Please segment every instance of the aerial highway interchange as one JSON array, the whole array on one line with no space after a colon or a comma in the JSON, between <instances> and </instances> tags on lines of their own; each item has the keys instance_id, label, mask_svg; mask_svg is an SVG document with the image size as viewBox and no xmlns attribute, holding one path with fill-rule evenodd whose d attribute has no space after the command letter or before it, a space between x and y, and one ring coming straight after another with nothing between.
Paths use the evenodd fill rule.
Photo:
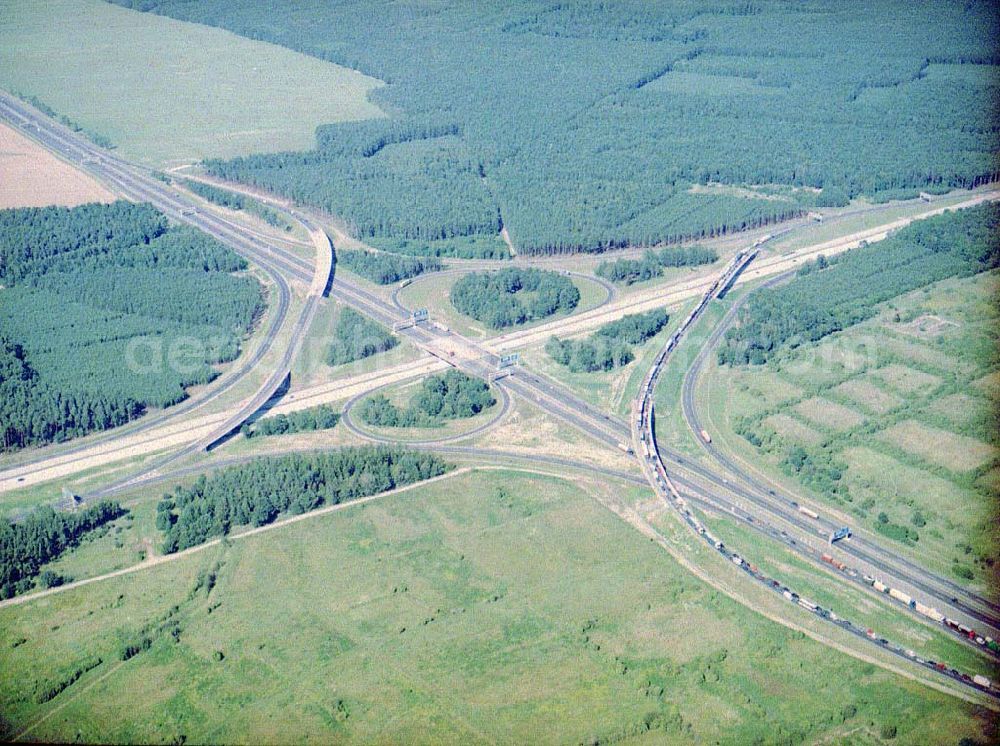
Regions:
<instances>
[{"instance_id":1,"label":"aerial highway interchange","mask_svg":"<svg viewBox=\"0 0 1000 746\"><path fill-rule=\"evenodd\" d=\"M309 261L287 241L225 218L151 174L102 150L18 99L0 93L0 117L69 162L92 174L123 198L150 203L175 220L198 228L241 253L262 271L273 289L270 316L258 344L213 386L181 404L121 429L11 465L0 472L0 490L72 476L78 463L113 463L127 452L156 454L140 468L79 497L84 501L166 481L194 471L239 461L223 455L201 465L185 461L218 445L281 392L324 295L390 328L424 354L419 359L352 379L343 423L362 438L374 438L350 420L351 405L373 390L451 366L495 384L502 406L476 433L487 430L505 417L512 400L526 401L607 448L628 452L642 471L625 472L554 456L517 454L446 444L448 440L465 439L474 433L422 443L420 447L487 461L509 459L590 470L612 478L651 486L685 523L746 573L771 587L806 610L921 666L981 692L985 687L969 675L922 659L895 642L848 623L850 609L821 609L739 558L739 547L722 547L687 506L728 515L869 594L918 616L917 603L941 616L940 626L970 645L984 650L982 640L1000 638L1000 605L900 555L863 529L816 506L810 507L734 459L706 438L696 392L701 369L739 310L742 299L733 304L685 371L678 408L707 458L693 458L655 442L653 390L663 367L708 304L736 283L784 281L799 264L822 253L829 255L884 236L895 224L779 255L767 255L768 236L758 239L751 251L741 251L722 274L657 288L654 293L617 300L612 284L604 282L607 297L593 309L533 328L481 341L466 338L444 325L419 317L393 293L391 302L337 274L333 248L320 216L300 207L284 208L309 234L316 259ZM610 318L665 306L675 310L691 301L696 304L646 378L629 419L594 406L562 384L526 368L502 367L500 357L556 333L572 334L595 329ZM342 401L347 382L297 390L276 405L291 410L319 401ZM261 383L223 413L201 414L207 406L251 376L266 359L272 363ZM853 538L833 544L827 537L843 525L852 526ZM1000 198L999 191L973 194L962 206ZM174 436L168 448L159 445L158 436L169 431ZM869 578L898 592L891 597L874 587ZM486 262L469 262L470 266L496 266Z\"/></svg>"}]
</instances>

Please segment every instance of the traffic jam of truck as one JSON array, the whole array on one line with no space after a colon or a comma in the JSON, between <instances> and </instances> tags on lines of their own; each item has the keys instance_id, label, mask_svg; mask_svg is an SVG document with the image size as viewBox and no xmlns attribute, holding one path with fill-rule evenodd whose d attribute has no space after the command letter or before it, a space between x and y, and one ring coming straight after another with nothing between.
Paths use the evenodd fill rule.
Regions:
<instances>
[{"instance_id":1,"label":"traffic jam of truck","mask_svg":"<svg viewBox=\"0 0 1000 746\"><path fill-rule=\"evenodd\" d=\"M786 600L860 638L866 639L892 653L968 686L1000 698L1000 688L994 688L989 678L978 674L971 675L941 662L923 658L880 635L870 628L856 624L833 611L807 599L779 580L768 576L713 535L693 512L666 472L656 444L653 392L667 356L679 343L681 336L692 324L721 286L725 286L757 254L754 250L738 253L720 280L712 286L695 309L691 312L657 356L640 389L640 396L633 411L636 438L641 445L643 464L663 501L674 508L689 527L716 551L751 577ZM921 604L919 610L916 602L907 595L881 585L887 595L912 609L965 635L996 652L996 643L988 638L979 637L975 632L946 618ZM858 573L826 553L821 559L831 566L856 578ZM830 544L850 536L850 530L846 526L830 535ZM815 520L819 517L816 511L797 505L799 512ZM707 444L712 440L705 430L699 434ZM875 579L871 578L872 588L881 591ZM753 523L753 518L747 515L746 520ZM792 546L797 543L788 537Z\"/></svg>"}]
</instances>

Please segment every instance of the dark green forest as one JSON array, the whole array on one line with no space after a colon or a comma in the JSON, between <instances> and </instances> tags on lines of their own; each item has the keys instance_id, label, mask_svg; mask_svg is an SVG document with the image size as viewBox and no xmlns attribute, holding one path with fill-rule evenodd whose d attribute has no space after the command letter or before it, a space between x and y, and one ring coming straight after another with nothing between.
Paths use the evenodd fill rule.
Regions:
<instances>
[{"instance_id":1,"label":"dark green forest","mask_svg":"<svg viewBox=\"0 0 1000 746\"><path fill-rule=\"evenodd\" d=\"M273 522L281 513L300 514L325 505L333 505L374 494L443 474L453 467L432 454L385 447L364 446L347 448L329 452L261 458L247 464L226 468L209 476L201 475L191 487L178 486L157 504L157 527L164 532L164 552L171 553L202 543L211 537L225 535L238 526L261 526Z\"/></svg>"},{"instance_id":2,"label":"dark green forest","mask_svg":"<svg viewBox=\"0 0 1000 746\"><path fill-rule=\"evenodd\" d=\"M49 507L39 508L28 514L22 521L16 523L0 519L0 599L5 599L31 589L42 565L56 559L65 551L79 544L82 538L95 529L126 514L126 510L115 502L100 502L77 512L57 512ZM51 572L44 581L46 586L57 585L63 580Z\"/></svg>"},{"instance_id":3,"label":"dark green forest","mask_svg":"<svg viewBox=\"0 0 1000 746\"><path fill-rule=\"evenodd\" d=\"M720 364L761 364L778 351L812 342L871 317L876 313L878 304L910 291L947 278L966 276L1000 266L1000 205L987 204L912 223L878 244L853 250L830 260L821 257L803 268L795 279L782 286L755 291L739 315L737 325L728 331L718 353Z\"/></svg>"},{"instance_id":4,"label":"dark green forest","mask_svg":"<svg viewBox=\"0 0 1000 746\"><path fill-rule=\"evenodd\" d=\"M120 425L141 415L149 406L165 407L186 398L185 387L210 382L218 374L213 365L234 359L239 354L241 341L265 307L261 288L255 279L231 274L247 267L242 258L204 234L190 228L171 227L164 216L148 205L120 201L109 205L90 204L74 208L30 208L0 211L0 364L0 451L67 439Z\"/></svg>"},{"instance_id":5,"label":"dark green forest","mask_svg":"<svg viewBox=\"0 0 1000 746\"><path fill-rule=\"evenodd\" d=\"M359 417L369 425L384 427L440 427L445 421L471 417L493 406L497 402L486 382L453 369L445 372L427 377L406 408L395 406L384 394L377 394L365 400L359 408Z\"/></svg>"},{"instance_id":6,"label":"dark green forest","mask_svg":"<svg viewBox=\"0 0 1000 746\"><path fill-rule=\"evenodd\" d=\"M352 250L336 250L337 260L339 265L377 284L386 285L426 273L440 270L443 264L435 258L422 258L396 255L389 253Z\"/></svg>"},{"instance_id":7,"label":"dark green forest","mask_svg":"<svg viewBox=\"0 0 1000 746\"><path fill-rule=\"evenodd\" d=\"M608 262L601 262L596 268L595 273L599 276L614 282L630 285L661 276L663 268L671 267L698 266L715 262L718 258L717 252L711 248L695 245L688 247L664 249L660 252L646 251L641 259L619 259Z\"/></svg>"},{"instance_id":8,"label":"dark green forest","mask_svg":"<svg viewBox=\"0 0 1000 746\"><path fill-rule=\"evenodd\" d=\"M326 361L328 365L335 366L359 360L391 349L399 344L398 339L390 332L376 322L367 318L350 308L342 308L338 317L334 332L334 336L327 353Z\"/></svg>"},{"instance_id":9,"label":"dark green forest","mask_svg":"<svg viewBox=\"0 0 1000 746\"><path fill-rule=\"evenodd\" d=\"M210 162L207 168L216 175L253 184L347 217L360 237L430 241L465 236L493 237L503 225L522 254L585 251L711 236L773 222L862 194L878 199L978 184L998 176L998 12L996 3L986 0L964 2L829 0L726 2L707 0L581 0L567 4L536 0L469 3L407 0L386 5L356 0L302 0L284 14L251 0L116 0L120 4L231 30L360 70L389 84L371 95L391 115L381 120L319 127L315 150Z\"/></svg>"},{"instance_id":10,"label":"dark green forest","mask_svg":"<svg viewBox=\"0 0 1000 746\"><path fill-rule=\"evenodd\" d=\"M529 268L511 267L493 272L476 272L461 277L451 288L450 299L453 306L460 312L484 323L495 330L548 317L558 312L568 313L576 307L580 299L580 292L569 278L556 272Z\"/></svg>"},{"instance_id":11,"label":"dark green forest","mask_svg":"<svg viewBox=\"0 0 1000 746\"><path fill-rule=\"evenodd\" d=\"M240 430L245 437L251 438L320 430L334 428L339 421L340 416L333 408L325 404L286 414L280 414L260 419L252 424L246 422Z\"/></svg>"},{"instance_id":12,"label":"dark green forest","mask_svg":"<svg viewBox=\"0 0 1000 746\"><path fill-rule=\"evenodd\" d=\"M604 325L588 338L580 340L562 340L554 336L545 344L545 351L553 360L575 372L609 371L628 364L634 359L633 345L640 345L658 333L669 321L669 315L664 310L654 310L646 313L628 315L617 321Z\"/></svg>"}]
</instances>

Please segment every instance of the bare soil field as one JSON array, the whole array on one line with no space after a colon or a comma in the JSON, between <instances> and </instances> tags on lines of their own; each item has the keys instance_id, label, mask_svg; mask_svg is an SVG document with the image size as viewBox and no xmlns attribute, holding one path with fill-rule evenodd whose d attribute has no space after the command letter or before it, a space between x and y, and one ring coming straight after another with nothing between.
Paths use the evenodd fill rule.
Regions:
<instances>
[{"instance_id":1,"label":"bare soil field","mask_svg":"<svg viewBox=\"0 0 1000 746\"><path fill-rule=\"evenodd\" d=\"M823 441L823 436L815 430L784 413L767 416L762 422L777 432L781 437L792 442L800 442L810 445L817 445Z\"/></svg>"},{"instance_id":2,"label":"bare soil field","mask_svg":"<svg viewBox=\"0 0 1000 746\"><path fill-rule=\"evenodd\" d=\"M866 419L856 411L843 405L818 397L814 397L800 403L794 407L795 411L807 419L838 432L854 428L862 424Z\"/></svg>"},{"instance_id":3,"label":"bare soil field","mask_svg":"<svg viewBox=\"0 0 1000 746\"><path fill-rule=\"evenodd\" d=\"M974 397L964 393L955 393L935 401L925 408L927 412L942 417L957 426L963 426L973 422L986 410L984 403Z\"/></svg>"},{"instance_id":4,"label":"bare soil field","mask_svg":"<svg viewBox=\"0 0 1000 746\"><path fill-rule=\"evenodd\" d=\"M876 386L871 382L859 379L852 379L835 387L832 391L847 397L874 413L881 414L901 405L902 400L894 395Z\"/></svg>"},{"instance_id":5,"label":"bare soil field","mask_svg":"<svg viewBox=\"0 0 1000 746\"><path fill-rule=\"evenodd\" d=\"M941 379L933 375L894 363L875 371L872 374L896 390L905 393L914 393L923 394L941 384Z\"/></svg>"},{"instance_id":6,"label":"bare soil field","mask_svg":"<svg viewBox=\"0 0 1000 746\"><path fill-rule=\"evenodd\" d=\"M995 456L995 450L987 444L969 437L929 427L913 420L909 420L900 423L880 433L880 438L916 455L925 460L958 472L967 471L977 468Z\"/></svg>"},{"instance_id":7,"label":"bare soil field","mask_svg":"<svg viewBox=\"0 0 1000 746\"><path fill-rule=\"evenodd\" d=\"M63 162L36 143L9 127L0 124L0 209L20 207L39 207L51 205L74 206L90 202L114 202L114 196L91 177Z\"/></svg>"},{"instance_id":8,"label":"bare soil field","mask_svg":"<svg viewBox=\"0 0 1000 746\"><path fill-rule=\"evenodd\" d=\"M945 331L950 327L957 327L960 325L952 320L945 319L933 314L923 314L911 322L903 327L905 332L918 337L927 337L932 338L936 337Z\"/></svg>"}]
</instances>

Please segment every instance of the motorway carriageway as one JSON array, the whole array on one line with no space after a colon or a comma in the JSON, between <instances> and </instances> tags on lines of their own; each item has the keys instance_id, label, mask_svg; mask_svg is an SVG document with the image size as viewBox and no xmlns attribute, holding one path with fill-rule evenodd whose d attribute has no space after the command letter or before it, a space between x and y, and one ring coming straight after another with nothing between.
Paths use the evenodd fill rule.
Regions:
<instances>
[{"instance_id":1,"label":"motorway carriageway","mask_svg":"<svg viewBox=\"0 0 1000 746\"><path fill-rule=\"evenodd\" d=\"M894 585L925 602L936 599L941 606L959 610L950 616L970 626L970 618L975 619L983 635L997 634L996 614L990 602L946 579L941 579L904 559L897 562L887 561L882 548L860 535L856 541L842 542L837 549L868 563L865 569L885 576L886 570L908 581L908 585L920 589L916 593L898 583ZM766 515L778 518L787 526L801 530L808 536L816 532L825 539L840 525L818 517L808 522L798 509L798 503L789 500L784 505L775 492L751 483L751 490L742 489L723 477L722 485L718 485L718 475L695 465L693 471L724 493L734 493L764 512L755 514L758 520L766 520ZM643 412L650 406L647 426L652 434L650 440L654 445L656 459L662 463L662 453L667 450L657 448L652 423L651 396L648 390L662 373L665 355L676 350L681 339L707 305L715 288L714 284L701 303L693 310L658 358L640 393L639 406ZM701 348L694 367L704 363L712 348L712 339L717 342L725 330L717 328L708 343ZM724 290L732 281L731 272L739 271L738 256L717 283ZM686 466L684 457L670 452L671 473ZM813 560L823 565L821 553L810 547ZM773 285L788 278L789 274L770 279L765 285ZM692 428L698 441L707 446L697 435L701 431L695 419ZM725 315L730 323L738 311L738 307ZM693 406L693 397L689 388L685 405ZM861 573L855 572L853 580L864 585ZM990 626L988 631L983 631L982 622ZM793 538L781 531L787 542ZM657 488L656 480L650 477L653 487ZM692 377L689 371L685 381L690 382ZM941 586L947 589L942 596ZM976 644L966 638L970 645Z\"/></svg>"},{"instance_id":2,"label":"motorway carriageway","mask_svg":"<svg viewBox=\"0 0 1000 746\"><path fill-rule=\"evenodd\" d=\"M56 131L56 141L46 143L50 148L70 150L82 166L117 164L116 177L140 192L142 198L158 201L178 217L220 237L219 232L242 243L242 253L251 253L257 262L265 264L272 260L284 273L303 282L309 282L312 267L308 261L293 253L263 243L257 238L260 234L211 214L197 213L195 203L171 192L158 182L144 177L143 184L137 185L137 176L130 168L72 133L60 133L59 128L46 117L19 102L0 97L17 118L33 123L34 129L41 132L42 125ZM616 303L609 309L592 310L528 330L501 336L484 342L478 353L482 357L486 351L497 353L524 345L555 333L576 333L596 327L605 322L609 313L620 314L662 307L666 304L679 303L704 291L712 279L699 278L670 288L651 291L648 297L630 298ZM213 399L236 383L255 365L267 350L278 325L277 321L250 360L245 362L234 376L207 398L196 397L133 428L118 431L118 435L145 430L158 422L186 412ZM393 308L371 294L361 291L352 295L352 290L360 290L336 278L331 288L349 304L387 325L401 321ZM544 406L543 396L578 426L584 424L566 406L565 392L554 391L558 385L535 376L530 382L535 391L528 396ZM602 434L597 439L610 444L615 436L609 435L605 416L590 411L586 417ZM824 252L830 254L851 244L835 241L814 248L811 253ZM413 332L411 341L422 347L432 340L432 336ZM297 211L283 207L312 231L317 227ZM796 263L801 256L764 259L760 265L772 262ZM872 230L849 237L853 242L872 237ZM287 310L287 293L279 299L279 311ZM78 448L89 448L104 437L96 437ZM775 236L791 232L796 227L787 227L776 232ZM71 454L77 447L72 447L59 455ZM16 468L20 477L24 462ZM112 432L105 437L112 439L117 434ZM496 359L491 357L486 361L492 365ZM427 350L443 359L440 353Z\"/></svg>"},{"instance_id":3,"label":"motorway carriageway","mask_svg":"<svg viewBox=\"0 0 1000 746\"><path fill-rule=\"evenodd\" d=\"M816 519L808 519L798 510L799 502L780 494L776 486L757 479L712 443L706 442L700 435L704 428L697 412L695 393L698 381L708 357L712 354L726 332L735 322L739 311L749 299L748 294L733 304L713 331L686 372L682 384L682 413L699 446L732 478L741 481L758 499L776 498L784 501L789 509L784 511L784 519L806 531L814 531L826 536L845 525L850 525L854 537L837 545L837 549L867 563L866 571L878 578L879 565L873 555L879 552L877 543L851 523L829 519L822 515ZM997 634L1000 606L947 578L926 572L916 564L897 554L893 557L897 573L905 572L915 579L910 581L912 588L894 586L916 598L928 595L943 595L950 599L951 606L969 617L965 623L987 624ZM786 273L764 283L763 287L770 287L791 278L793 273Z\"/></svg>"},{"instance_id":4,"label":"motorway carriageway","mask_svg":"<svg viewBox=\"0 0 1000 746\"><path fill-rule=\"evenodd\" d=\"M194 440L200 440L217 430L227 415L223 413L215 413L158 423L153 427L120 433L120 437L110 444L105 441L83 444L78 448L52 455L43 460L13 466L3 472L0 481L0 492L24 487L72 475L84 470L131 458L161 451L165 448L180 447ZM286 414L319 404L341 401L354 395L360 387L380 388L385 385L403 383L448 368L447 364L435 358L426 358L413 366L396 366L392 368L363 373L303 389L285 396L267 411L272 414Z\"/></svg>"},{"instance_id":5,"label":"motorway carriageway","mask_svg":"<svg viewBox=\"0 0 1000 746\"><path fill-rule=\"evenodd\" d=\"M150 191L148 180L144 177L140 180L128 167L120 165L107 153L98 149L36 111L4 93L0 93L0 115L31 137L83 170L88 170L129 198L138 201L148 201L168 213L192 212L193 203L161 196L160 190ZM108 440L145 431L213 401L245 378L259 363L268 352L285 321L290 303L290 288L277 267L253 247L241 245L241 253L251 253L279 293L271 324L261 342L250 356L243 360L240 366L203 395L194 397L160 413L142 419L138 426L115 429L78 447L63 450L59 456L65 456L77 451L91 448L100 440ZM238 238L223 221L211 228L212 216L196 216L202 218L197 226L209 233L223 231L232 239ZM95 163L101 165L102 169L94 168Z\"/></svg>"},{"instance_id":6,"label":"motorway carriageway","mask_svg":"<svg viewBox=\"0 0 1000 746\"><path fill-rule=\"evenodd\" d=\"M738 566L751 577L766 587L815 615L850 632L926 668L932 668L966 686L989 693L993 697L1000 696L988 680L971 676L952 668L918 657L911 651L904 651L902 647L835 614L832 609L823 608L805 599L777 579L769 578L711 534L690 508L690 504L677 488L673 478L666 470L658 448L655 424L654 402L656 385L665 368L668 357L676 351L685 334L698 320L712 299L724 294L738 274L753 260L765 239L758 240L751 249L739 252L680 325L657 356L649 372L644 378L632 411L630 435L647 481L665 508L675 513L702 541Z\"/></svg>"},{"instance_id":7,"label":"motorway carriageway","mask_svg":"<svg viewBox=\"0 0 1000 746\"><path fill-rule=\"evenodd\" d=\"M305 332L312 323L320 296L326 285L331 269L332 249L325 238L328 260L322 260L322 247L316 246L321 259L314 269L309 262L286 250L266 245L253 235L245 235L242 228L215 215L197 210L195 203L170 191L154 179L138 174L118 160L81 143L79 138L59 130L59 126L38 115L32 118L30 111L14 109L7 97L0 97L0 112L10 117L21 115L20 126L50 149L55 150L93 172L103 181L131 199L148 202L158 209L196 227L232 247L260 265L279 289L279 314L283 320L290 302L290 290L282 272L311 285L303 309L292 328L291 340L277 367L251 397L217 429L201 440L192 443L145 466L140 474L125 478L121 483L126 484L207 447L230 433L268 401L284 382ZM261 344L265 351L269 350L278 332L273 324ZM313 276L315 271L321 272L326 268L326 276L319 278Z\"/></svg>"},{"instance_id":8,"label":"motorway carriageway","mask_svg":"<svg viewBox=\"0 0 1000 746\"><path fill-rule=\"evenodd\" d=\"M199 211L194 202L171 191L162 183L138 173L131 167L69 132L30 107L6 96L0 96L0 113L40 142L134 199L147 201L176 219L194 226L231 246L244 255L274 272L276 282L287 292L287 285L281 273L308 283L312 280L312 268L306 260L279 247L266 245L253 235L245 235L243 228L211 213ZM531 398L560 418L611 445L616 445L615 436L608 433L604 415L565 391L553 391L550 386L543 391L531 391L532 379L526 375L526 381L519 380L508 385L511 390ZM408 317L382 299L335 277L330 286L330 293L362 313L392 328ZM400 332L419 347L474 375L490 380L498 362L497 357L466 341L465 345L483 357L479 359L450 360L431 344L442 333L414 325ZM263 404L281 384L287 374L281 366L275 371L251 402ZM289 212L312 232L317 227L295 209ZM156 461L152 468L163 468L177 457ZM198 443L182 450L183 456L195 452L202 444ZM238 413L244 419L253 412L247 406ZM299 321L315 308L308 302ZM214 440L226 434L220 430Z\"/></svg>"},{"instance_id":9,"label":"motorway carriageway","mask_svg":"<svg viewBox=\"0 0 1000 746\"><path fill-rule=\"evenodd\" d=\"M550 322L529 329L517 331L491 338L482 344L486 348L496 353L506 352L532 344L544 343L553 333L567 336L593 330L610 320L611 315L642 312L674 305L700 297L715 280L714 276L702 276L663 287L642 291L616 301L602 308L575 314L569 318ZM892 231L901 228L917 219L923 219L949 211L975 206L984 202L1000 200L1000 190L993 189L970 194L968 199L947 207L935 207L928 205L928 210L913 218L901 218L885 224L783 254L760 257L734 280L738 285L756 281L792 270L822 254L831 257L857 247L864 242L872 243L883 239ZM768 243L805 226L784 226L768 237ZM856 212L877 212L883 205Z\"/></svg>"},{"instance_id":10,"label":"motorway carriageway","mask_svg":"<svg viewBox=\"0 0 1000 746\"><path fill-rule=\"evenodd\" d=\"M309 262L290 252L266 245L255 236L247 237L241 227L218 217L198 211L194 203L170 192L160 183L137 175L106 154L76 143L69 136L58 134L45 138L51 128L42 117L42 126L34 122L32 135L38 135L45 145L62 153L102 178L172 214L178 219L196 226L229 244L272 271L277 270L306 283L312 279ZM533 400L543 408L600 441L612 446L628 442L629 428L624 421L601 412L554 382L535 374L520 371L514 376L509 376L497 383L526 398ZM458 336L430 327L425 329L415 325L399 331L420 348L474 375L489 379L496 370L497 356L464 339L465 345L480 356L476 358L448 359L432 344L443 336ZM399 310L378 297L335 277L331 285L331 294L365 314L390 327L407 319ZM701 467L694 470L728 492L735 491L727 482ZM268 383L270 388L276 388L284 377L279 369ZM310 230L316 229L300 213L292 211L293 216L305 223ZM765 511L774 512L776 506L758 503ZM697 296L697 287L684 291L692 297ZM780 257L785 262L799 262L800 258ZM547 334L552 332L533 329L528 332ZM741 497L753 497L744 491ZM710 284L702 279L700 286Z\"/></svg>"}]
</instances>

